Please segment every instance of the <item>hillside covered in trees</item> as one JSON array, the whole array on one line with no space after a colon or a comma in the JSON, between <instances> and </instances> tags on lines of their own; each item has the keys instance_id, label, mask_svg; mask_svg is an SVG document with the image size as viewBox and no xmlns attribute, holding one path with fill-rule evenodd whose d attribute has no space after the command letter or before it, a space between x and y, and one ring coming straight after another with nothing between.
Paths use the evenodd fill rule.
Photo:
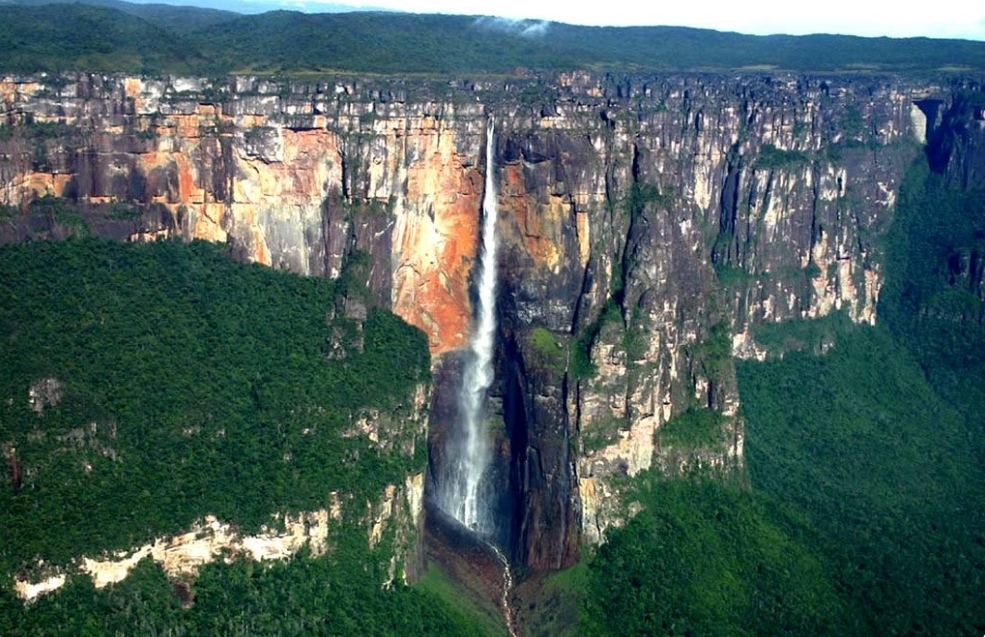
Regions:
<instances>
[{"instance_id":1,"label":"hillside covered in trees","mask_svg":"<svg viewBox=\"0 0 985 637\"><path fill-rule=\"evenodd\" d=\"M347 326L325 319L345 285L236 263L211 243L160 242L140 245L92 239L72 239L62 242L34 242L0 247L0 379L0 432L5 458L0 504L4 541L0 547L0 571L24 575L52 566L66 567L80 556L131 549L152 538L187 528L207 513L233 523L242 534L274 523L273 513L311 510L328 505L330 490L363 503L425 466L424 439L414 439L415 431L391 432L393 450L347 432L354 414L368 408L384 409L396 422L410 414L406 402L416 384L429 381L429 359L424 335L384 310L370 310L362 330L362 351L350 340L344 361L326 356L334 328ZM368 547L364 505L354 505L330 532L331 551L317 558L302 552L293 560L267 568L242 560L205 566L184 598L158 565L148 559L120 584L98 592L88 576L74 573L62 590L28 605L14 597L11 580L0 581L0 633L5 635L154 634L310 634L323 631L377 634L474 634L460 612L425 591L382 587L392 549L386 542ZM402 437L417 451L409 456L397 443ZM41 394L28 392L41 380L46 387ZM359 295L351 284L344 294Z\"/></svg>"},{"instance_id":2,"label":"hillside covered in trees","mask_svg":"<svg viewBox=\"0 0 985 637\"><path fill-rule=\"evenodd\" d=\"M528 70L710 71L734 69L862 72L885 71L931 72L967 70L985 67L985 43L957 40L868 38L832 35L788 36L756 36L680 27L595 27L465 16L360 12L314 14L280 11L251 15L191 7L108 2L89 4L45 4L29 0L0 4L0 72L26 73L77 70L152 74L171 73L215 76L230 73L332 73L497 74Z\"/></svg>"}]
</instances>

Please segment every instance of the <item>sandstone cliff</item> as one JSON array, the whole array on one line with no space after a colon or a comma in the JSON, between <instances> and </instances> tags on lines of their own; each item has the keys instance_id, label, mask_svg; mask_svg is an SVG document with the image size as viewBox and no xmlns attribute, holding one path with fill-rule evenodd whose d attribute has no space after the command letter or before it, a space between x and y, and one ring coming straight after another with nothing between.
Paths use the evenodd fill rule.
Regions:
<instances>
[{"instance_id":1,"label":"sandstone cliff","mask_svg":"<svg viewBox=\"0 0 985 637\"><path fill-rule=\"evenodd\" d=\"M456 355L468 338L484 166L485 121L495 119L501 248L497 374L491 401L503 426L496 433L503 534L518 561L538 569L572 564L580 541L600 541L606 527L625 518L614 479L655 466L675 472L699 465L728 469L742 464L742 424L731 356L762 355L749 330L758 323L845 313L854 321L874 323L883 270L880 238L888 228L903 171L945 119L956 87L882 77L729 75L640 77L572 74L546 78L445 82L375 81L346 78L308 84L241 77L222 82L177 78L160 80L92 75L5 79L0 85L5 121L0 133L0 202L16 207L45 194L91 204L90 229L138 241L163 236L230 242L243 259L316 276L338 277L348 262L366 255L365 277L377 302L426 332L434 359L436 385L431 411L432 463L441 462L439 441L452 420ZM664 425L689 410L713 410L721 424L714 443L690 448L659 434ZM2 232L5 239L70 233L59 220L10 215ZM114 217L112 204L138 205L138 218ZM962 115L981 129L981 111Z\"/></svg>"}]
</instances>

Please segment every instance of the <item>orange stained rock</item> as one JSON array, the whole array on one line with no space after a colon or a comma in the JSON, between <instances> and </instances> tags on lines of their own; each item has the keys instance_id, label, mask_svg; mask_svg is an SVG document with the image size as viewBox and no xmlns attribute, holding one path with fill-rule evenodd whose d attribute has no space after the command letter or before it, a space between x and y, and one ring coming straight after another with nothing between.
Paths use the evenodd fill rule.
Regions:
<instances>
[{"instance_id":1,"label":"orange stained rock","mask_svg":"<svg viewBox=\"0 0 985 637\"><path fill-rule=\"evenodd\" d=\"M40 90L41 85L36 82L19 82L8 76L3 78L0 82L0 93L4 102L13 103L17 101L19 97L32 96Z\"/></svg>"},{"instance_id":2,"label":"orange stained rock","mask_svg":"<svg viewBox=\"0 0 985 637\"><path fill-rule=\"evenodd\" d=\"M522 196L526 194L525 181L522 165L516 163L504 165L501 170L501 178L500 195L508 197L518 196Z\"/></svg>"},{"instance_id":3,"label":"orange stained rock","mask_svg":"<svg viewBox=\"0 0 985 637\"><path fill-rule=\"evenodd\" d=\"M125 83L125 92L128 97L135 100L139 98L141 91L142 83L139 78L126 78Z\"/></svg>"},{"instance_id":4,"label":"orange stained rock","mask_svg":"<svg viewBox=\"0 0 985 637\"><path fill-rule=\"evenodd\" d=\"M171 153L164 153L156 151L152 151L139 154L139 164L146 174L152 169L160 167L167 166L173 156Z\"/></svg>"},{"instance_id":5,"label":"orange stained rock","mask_svg":"<svg viewBox=\"0 0 985 637\"><path fill-rule=\"evenodd\" d=\"M58 197L63 196L65 188L72 178L71 175L31 172L14 177L11 181L9 186L0 190L0 201L7 205L19 205L37 196L43 196L50 195Z\"/></svg>"},{"instance_id":6,"label":"orange stained rock","mask_svg":"<svg viewBox=\"0 0 985 637\"><path fill-rule=\"evenodd\" d=\"M338 140L336 134L324 129L314 129L294 130L284 127L282 134L286 163L295 162L300 156L309 158L321 155L331 151L338 151Z\"/></svg>"},{"instance_id":7,"label":"orange stained rock","mask_svg":"<svg viewBox=\"0 0 985 637\"><path fill-rule=\"evenodd\" d=\"M393 272L392 309L398 314L427 333L432 354L439 354L466 346L471 318L469 282L477 251L483 178L474 158L458 156L455 128L442 129L436 119L427 117L385 136L386 150L379 157L379 175L371 195L382 201L395 194L399 198L398 212L393 219L391 268ZM140 153L137 163L146 176L159 169L174 175L171 190L154 191L152 200L166 204L173 213L184 206L188 211L190 237L225 242L228 232L235 232L255 262L270 265L273 259L260 222L260 211L275 206L307 210L341 183L340 141L337 134L323 128L304 130L281 129L282 161L268 161L244 155L237 156L238 169L228 201L206 202L208 167L200 164L197 151L202 127L211 128L221 118L213 109L200 107L196 114L166 117L167 125L157 127L159 150ZM62 195L70 176L28 173L20 176L6 189L10 197L22 198L18 193L29 191ZM142 86L138 79L126 80L125 89L128 96L139 96ZM262 125L263 116L251 116L250 124ZM402 157L417 157L410 166L403 166Z\"/></svg>"},{"instance_id":8,"label":"orange stained rock","mask_svg":"<svg viewBox=\"0 0 985 637\"><path fill-rule=\"evenodd\" d=\"M455 154L451 135L441 136L430 131L407 142L420 146L419 160L408 167L407 212L398 217L394 233L393 253L398 261L394 264L393 311L410 323L419 327L427 334L432 356L463 347L467 344L471 312L468 291L469 278L477 251L483 175L474 167L465 168L461 159Z\"/></svg>"},{"instance_id":9,"label":"orange stained rock","mask_svg":"<svg viewBox=\"0 0 985 637\"><path fill-rule=\"evenodd\" d=\"M579 259L582 267L587 265L590 255L590 221L587 211L578 211L576 215L576 222L577 236L579 248Z\"/></svg>"},{"instance_id":10,"label":"orange stained rock","mask_svg":"<svg viewBox=\"0 0 985 637\"><path fill-rule=\"evenodd\" d=\"M264 126L265 116L262 114L245 114L238 117L237 124L238 127L244 130L249 130L247 129Z\"/></svg>"},{"instance_id":11,"label":"orange stained rock","mask_svg":"<svg viewBox=\"0 0 985 637\"><path fill-rule=\"evenodd\" d=\"M6 103L13 103L17 94L17 83L8 77L4 77L0 82L0 98Z\"/></svg>"},{"instance_id":12,"label":"orange stained rock","mask_svg":"<svg viewBox=\"0 0 985 637\"><path fill-rule=\"evenodd\" d=\"M196 176L189 158L183 153L176 153L173 155L178 171L178 181L179 187L178 198L181 203L192 204L204 202L204 192L196 183Z\"/></svg>"},{"instance_id":13,"label":"orange stained rock","mask_svg":"<svg viewBox=\"0 0 985 637\"><path fill-rule=\"evenodd\" d=\"M255 226L251 229L253 252L251 258L253 262L262 264L268 266L272 266L272 259L266 244L265 238L262 231L259 227Z\"/></svg>"},{"instance_id":14,"label":"orange stained rock","mask_svg":"<svg viewBox=\"0 0 985 637\"><path fill-rule=\"evenodd\" d=\"M335 133L322 129L293 131L289 129L282 129L283 163L280 169L285 180L283 191L293 193L305 199L313 197L321 198L325 196L326 163L333 163L339 155L339 142ZM334 180L341 182L341 167L334 176Z\"/></svg>"},{"instance_id":15,"label":"orange stained rock","mask_svg":"<svg viewBox=\"0 0 985 637\"><path fill-rule=\"evenodd\" d=\"M74 180L75 176L70 174L61 173L59 174L52 175L53 180L52 183L52 194L57 197L63 197L67 186Z\"/></svg>"},{"instance_id":16,"label":"orange stained rock","mask_svg":"<svg viewBox=\"0 0 985 637\"><path fill-rule=\"evenodd\" d=\"M198 114L192 114L190 115L175 115L174 118L176 128L177 136L184 139L198 139L200 136L200 124L202 123Z\"/></svg>"},{"instance_id":17,"label":"orange stained rock","mask_svg":"<svg viewBox=\"0 0 985 637\"><path fill-rule=\"evenodd\" d=\"M272 264L272 256L267 246L265 237L259 223L259 208L258 204L237 202L229 205L232 217L239 233L239 238L243 239L242 245L250 249L249 260L268 266ZM226 207L220 204L212 204L219 215L224 214ZM245 239L242 234L248 235Z\"/></svg>"}]
</instances>

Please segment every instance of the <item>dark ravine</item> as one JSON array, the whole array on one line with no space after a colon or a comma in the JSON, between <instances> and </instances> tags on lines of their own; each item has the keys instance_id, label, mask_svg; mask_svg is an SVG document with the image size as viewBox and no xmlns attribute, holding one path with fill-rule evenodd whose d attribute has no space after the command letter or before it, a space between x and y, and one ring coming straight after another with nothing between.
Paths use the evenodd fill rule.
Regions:
<instances>
[{"instance_id":1,"label":"dark ravine","mask_svg":"<svg viewBox=\"0 0 985 637\"><path fill-rule=\"evenodd\" d=\"M239 76L222 82L183 78L153 79L87 75L6 78L0 84L5 116L0 141L0 201L11 207L0 225L0 239L57 238L84 231L132 240L172 237L227 242L242 259L315 276L337 277L359 263L374 304L390 308L427 333L435 362L430 429L431 479L444 460L439 449L453 418L454 383L473 308L485 120L492 114L500 128L495 153L499 171L499 327L490 402L503 541L514 564L539 572L573 565L581 544L601 541L605 529L625 518L616 479L654 466L673 473L692 466L741 467L743 432L732 356L762 356L750 329L757 324L843 312L854 322L877 322L876 303L885 276L883 246L902 176L925 142L932 166L959 184L980 181L985 173L981 84L971 79L917 80L893 76L721 74L639 76L574 73L524 79L422 82L344 77L309 84ZM711 410L723 417L715 443L689 448L663 440L659 429L687 409ZM19 212L45 194L81 204L81 218Z\"/></svg>"}]
</instances>

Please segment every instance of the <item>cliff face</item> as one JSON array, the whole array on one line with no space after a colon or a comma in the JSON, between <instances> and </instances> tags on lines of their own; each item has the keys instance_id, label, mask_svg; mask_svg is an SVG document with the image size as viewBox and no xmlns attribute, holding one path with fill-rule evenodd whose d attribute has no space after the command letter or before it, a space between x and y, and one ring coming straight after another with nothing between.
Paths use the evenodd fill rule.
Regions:
<instances>
[{"instance_id":1,"label":"cliff face","mask_svg":"<svg viewBox=\"0 0 985 637\"><path fill-rule=\"evenodd\" d=\"M343 499L337 491L329 492L330 508L313 511L272 515L272 527L265 527L256 535L244 535L234 525L221 521L210 515L193 523L189 531L159 538L138 547L108 555L93 557L80 556L70 565L46 566L40 562L34 569L39 572L29 575L22 573L14 577L14 591L23 601L31 601L66 585L68 574L84 573L90 577L96 589L122 581L142 560L150 559L157 563L173 581L186 583L197 576L203 565L233 556L246 556L254 561L287 560L305 548L316 558L331 550L340 525L366 527L368 544L371 549L379 545L389 530L394 533L387 573L387 586L398 578L418 577L420 549L409 534L422 523L423 474L408 476L404 485L388 485L375 501L359 502L350 497ZM365 511L352 516L352 511L364 507Z\"/></svg>"},{"instance_id":2,"label":"cliff face","mask_svg":"<svg viewBox=\"0 0 985 637\"><path fill-rule=\"evenodd\" d=\"M460 83L340 81L305 85L238 77L228 83L95 77L7 79L0 84L6 120L0 131L0 202L15 206L46 193L93 204L140 204L143 216L122 221L106 215L89 226L136 240L165 235L230 242L244 259L312 275L337 277L358 252L368 255L367 279L375 299L427 333L436 369L430 436L438 442L452 422L455 355L467 342L471 313L470 279L476 256L484 166L485 121L494 119L501 239L497 376L491 402L504 424L496 447L504 530L517 560L538 569L572 564L579 541L599 541L606 527L624 518L612 479L656 466L675 472L697 465L732 467L742 463L742 427L731 355L755 356L761 353L749 330L758 323L844 312L856 322L873 322L883 274L879 238L887 231L902 174L949 106L950 88L883 79L726 76L613 77L578 74L552 78ZM690 447L660 433L665 423L689 410L712 410L722 425L714 443ZM57 220L15 219L3 231L7 239L62 231Z\"/></svg>"}]
</instances>

